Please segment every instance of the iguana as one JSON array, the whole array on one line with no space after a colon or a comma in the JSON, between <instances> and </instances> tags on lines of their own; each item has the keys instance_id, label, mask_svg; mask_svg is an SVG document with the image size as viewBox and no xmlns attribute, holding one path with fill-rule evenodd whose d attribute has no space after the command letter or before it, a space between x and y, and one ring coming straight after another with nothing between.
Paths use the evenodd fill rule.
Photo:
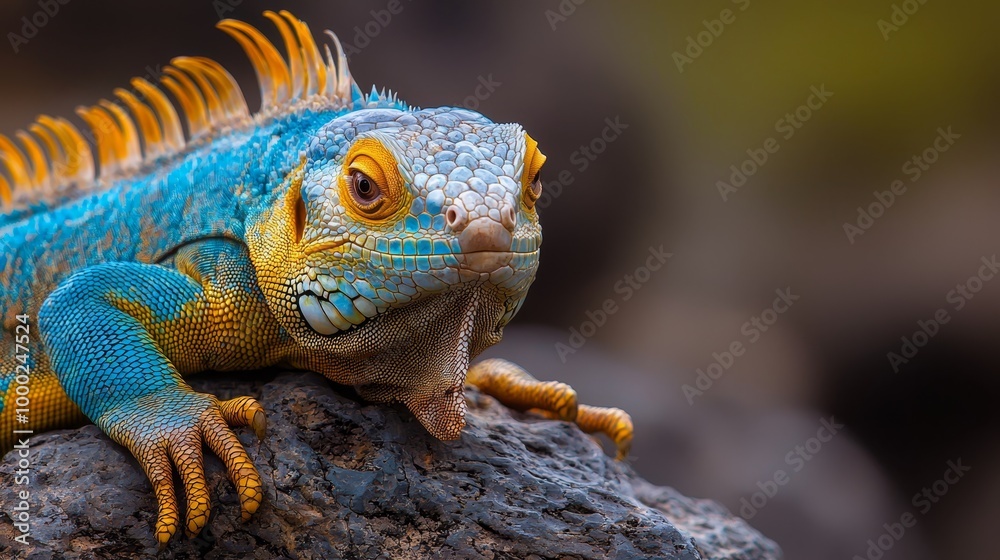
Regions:
<instances>
[{"instance_id":1,"label":"iguana","mask_svg":"<svg viewBox=\"0 0 1000 560\"><path fill-rule=\"evenodd\" d=\"M154 535L162 546L176 533L182 521L173 481L175 469L184 485L186 534L195 536L209 520L210 498L203 467L203 443L222 459L239 496L244 521L260 507L263 496L261 478L231 427L249 426L262 438L266 423L263 407L250 396L224 401L193 390L181 377L202 370L235 371L281 364L316 371L375 402L401 402L437 439L457 439L465 423L464 384L473 385L509 406L576 423L585 431L607 433L625 458L632 436L632 421L622 410L578 405L574 390L563 383L538 381L513 363L494 359L470 365L470 360L501 339L502 329L520 309L538 266L541 233L536 203L542 191L540 171L546 158L519 124L497 124L477 112L451 107L418 110L383 90L364 94L353 79L337 36L321 51L305 23L284 11L264 13L284 39L285 57L256 27L230 19L217 24L245 49L258 78L263 106L252 115L234 78L220 64L203 57L175 58L159 80L180 110L155 83L138 77L114 93L118 100L76 109L93 134L90 140L67 119L42 116L14 141L0 135L0 246L0 294L4 320L0 352L0 449L8 451L27 434L91 421L135 456L151 483L159 505Z\"/></svg>"}]
</instances>

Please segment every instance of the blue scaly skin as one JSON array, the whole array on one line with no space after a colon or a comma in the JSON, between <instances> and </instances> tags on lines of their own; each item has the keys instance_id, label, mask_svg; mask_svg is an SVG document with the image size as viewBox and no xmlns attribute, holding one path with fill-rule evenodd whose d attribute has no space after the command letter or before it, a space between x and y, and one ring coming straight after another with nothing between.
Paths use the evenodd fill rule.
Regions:
<instances>
[{"instance_id":1,"label":"blue scaly skin","mask_svg":"<svg viewBox=\"0 0 1000 560\"><path fill-rule=\"evenodd\" d=\"M539 173L545 158L519 124L498 124L475 112L457 108L415 109L384 93L363 95L351 78L336 38L337 63L327 48L325 62L305 25L286 12L267 13L286 41L287 61L254 27L227 19L219 26L242 44L258 72L264 104L260 112L251 117L233 80L218 64L203 58L176 58L161 83L176 97L179 112L154 85L135 79L133 91L115 90L126 109L108 102L78 111L96 137L96 153L68 121L43 117L15 143L0 135L0 195L8 209L0 219L0 296L5 314L0 363L0 449L11 449L15 429L45 430L90 420L134 454L150 480L159 503L155 538L165 544L183 523L172 482L175 469L185 486L185 531L197 535L209 518L210 500L202 464L202 443L222 458L240 497L245 520L261 505L261 478L230 427L251 426L262 438L266 423L262 407L249 396L226 401L191 390L182 376L204 370L242 370L282 363L319 372L376 402L402 402L438 439L456 439L465 423L464 384L473 384L512 407L575 422L585 431L608 433L625 457L633 430L628 415L619 410L577 405L575 392L563 383L541 382L504 360L469 361L501 338L502 330L521 306L537 269L541 232L534 204L541 192ZM182 136L178 113L187 119L190 138Z\"/></svg>"}]
</instances>

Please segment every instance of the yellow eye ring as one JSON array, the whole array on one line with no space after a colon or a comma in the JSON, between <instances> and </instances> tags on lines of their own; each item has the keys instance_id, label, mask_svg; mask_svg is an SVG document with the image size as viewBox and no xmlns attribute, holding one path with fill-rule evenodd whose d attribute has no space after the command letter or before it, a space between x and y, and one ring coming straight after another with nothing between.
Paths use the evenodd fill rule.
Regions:
<instances>
[{"instance_id":1,"label":"yellow eye ring","mask_svg":"<svg viewBox=\"0 0 1000 560\"><path fill-rule=\"evenodd\" d=\"M407 191L394 156L381 142L373 138L358 138L345 157L338 183L341 203L349 215L355 220L376 223L388 221L406 207Z\"/></svg>"},{"instance_id":2,"label":"yellow eye ring","mask_svg":"<svg viewBox=\"0 0 1000 560\"><path fill-rule=\"evenodd\" d=\"M546 156L537 148L537 142L525 133L525 138L526 142L525 147L524 168L521 179L522 195L521 199L523 204L527 210L534 211L535 204L542 194L542 185L540 172L546 160Z\"/></svg>"}]
</instances>

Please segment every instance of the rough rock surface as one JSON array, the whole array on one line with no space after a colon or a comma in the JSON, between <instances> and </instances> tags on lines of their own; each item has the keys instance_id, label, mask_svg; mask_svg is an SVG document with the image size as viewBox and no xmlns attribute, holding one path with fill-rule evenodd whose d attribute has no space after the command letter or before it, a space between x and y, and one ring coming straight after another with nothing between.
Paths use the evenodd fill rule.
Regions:
<instances>
[{"instance_id":1,"label":"rough rock surface","mask_svg":"<svg viewBox=\"0 0 1000 560\"><path fill-rule=\"evenodd\" d=\"M539 420L511 412L487 396L469 390L469 425L458 442L435 441L407 412L384 406L361 404L315 374L294 373L243 382L196 379L195 388L227 398L240 394L256 395L268 411L268 437L260 445L247 429L238 432L264 479L267 500L249 523L240 522L238 502L220 462L213 457L206 462L214 507L208 528L196 539L176 538L160 558L276 558L562 558L777 559L780 548L714 502L687 498L668 488L655 487L636 476L629 466L610 460L594 442L571 424ZM31 439L30 546L11 541L17 533L10 518L19 488L13 485L16 457L8 454L0 465L0 558L145 558L157 555L152 534L156 505L148 483L134 459L90 425L78 430L48 433Z\"/></svg>"}]
</instances>

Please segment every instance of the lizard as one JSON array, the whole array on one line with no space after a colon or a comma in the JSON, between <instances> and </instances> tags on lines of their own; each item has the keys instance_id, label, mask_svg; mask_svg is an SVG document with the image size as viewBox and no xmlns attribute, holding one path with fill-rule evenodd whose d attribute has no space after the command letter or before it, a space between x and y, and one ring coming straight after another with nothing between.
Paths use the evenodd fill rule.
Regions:
<instances>
[{"instance_id":1,"label":"lizard","mask_svg":"<svg viewBox=\"0 0 1000 560\"><path fill-rule=\"evenodd\" d=\"M184 377L203 370L238 371L282 365L319 372L335 383L352 386L367 402L403 404L436 439L457 440L466 421L465 386L474 386L509 407L574 423L587 433L606 433L616 445L619 460L627 457L634 429L629 415L620 409L581 405L567 384L540 380L506 359L472 360L495 342L522 305L537 272L542 237L538 213L544 155L519 123L495 123L480 113L460 107L416 108L383 89L363 93L351 74L341 43L333 32L321 49L306 24L286 11L265 13L283 40L285 55L256 27L230 18L216 25L242 45L256 73L262 106L252 114L236 81L219 63L204 57L175 57L156 83L139 77L97 104L77 108L87 134L69 120L43 115L12 138L0 134L0 300L3 312L0 364L0 452L10 451L23 435L92 422L135 457L151 484L158 506L153 535L162 548L181 529L195 537L207 523L212 505L204 472L204 446L220 457L238 494L244 522L263 504L263 481L233 429L248 426L263 440L267 422L262 405L249 395L224 401L191 388ZM175 471L183 485L183 517L174 485Z\"/></svg>"}]
</instances>

